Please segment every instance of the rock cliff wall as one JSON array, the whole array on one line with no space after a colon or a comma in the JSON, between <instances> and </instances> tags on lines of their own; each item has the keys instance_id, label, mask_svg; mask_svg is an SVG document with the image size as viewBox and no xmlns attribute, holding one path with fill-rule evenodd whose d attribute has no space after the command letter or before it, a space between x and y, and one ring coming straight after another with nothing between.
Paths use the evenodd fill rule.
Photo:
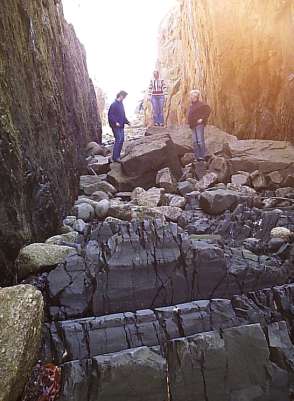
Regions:
<instances>
[{"instance_id":1,"label":"rock cliff wall","mask_svg":"<svg viewBox=\"0 0 294 401\"><path fill-rule=\"evenodd\" d=\"M13 260L22 244L27 241L45 238L49 234L55 232L61 218L72 203L78 189L79 166L83 164L81 156L84 145L91 139L100 140L101 129L94 89L88 75L84 49L76 37L73 28L65 22L60 1L36 0L9 0L1 3L0 15L0 174L0 280L11 279L9 261Z\"/></svg>"},{"instance_id":2,"label":"rock cliff wall","mask_svg":"<svg viewBox=\"0 0 294 401\"><path fill-rule=\"evenodd\" d=\"M162 23L159 41L159 67L170 85L166 112L169 125L185 122L189 99L189 91L194 88L198 88L202 91L204 99L211 104L213 111L211 121L217 126L242 138L292 139L294 127L294 4L292 0L272 0L268 1L242 0L179 0L178 5Z\"/></svg>"}]
</instances>

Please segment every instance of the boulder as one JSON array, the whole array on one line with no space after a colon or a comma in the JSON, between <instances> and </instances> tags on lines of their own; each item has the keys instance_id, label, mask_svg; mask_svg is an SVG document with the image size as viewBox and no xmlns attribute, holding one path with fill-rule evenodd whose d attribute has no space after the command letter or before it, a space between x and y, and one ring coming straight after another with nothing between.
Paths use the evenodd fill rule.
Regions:
<instances>
[{"instance_id":1,"label":"boulder","mask_svg":"<svg viewBox=\"0 0 294 401\"><path fill-rule=\"evenodd\" d=\"M112 163L110 171L108 174L108 181L120 192L131 192L134 188L143 186L144 188L148 188L154 185L155 181L155 175L154 171L150 171L146 173L143 177L140 175L136 175L135 173L131 176L126 175L123 170L121 164L117 163Z\"/></svg>"},{"instance_id":2,"label":"boulder","mask_svg":"<svg viewBox=\"0 0 294 401\"><path fill-rule=\"evenodd\" d=\"M231 176L231 170L229 162L226 158L218 156L219 157L213 157L209 164L209 172L213 172L217 175L219 184L220 183L226 183L230 180Z\"/></svg>"},{"instance_id":3,"label":"boulder","mask_svg":"<svg viewBox=\"0 0 294 401\"><path fill-rule=\"evenodd\" d=\"M240 171L233 175L232 175L231 179L231 183L234 185L238 186L249 185L250 183L250 175L248 172Z\"/></svg>"},{"instance_id":4,"label":"boulder","mask_svg":"<svg viewBox=\"0 0 294 401\"><path fill-rule=\"evenodd\" d=\"M214 172L208 172L210 173L206 173L201 179L198 184L198 188L196 189L202 190L202 191L207 189L212 186L218 182L218 175Z\"/></svg>"},{"instance_id":5,"label":"boulder","mask_svg":"<svg viewBox=\"0 0 294 401\"><path fill-rule=\"evenodd\" d=\"M277 188L275 192L277 197L285 197L294 198L294 188L290 187L285 187L281 188Z\"/></svg>"},{"instance_id":6,"label":"boulder","mask_svg":"<svg viewBox=\"0 0 294 401\"><path fill-rule=\"evenodd\" d=\"M116 188L110 183L106 181L102 181L98 184L97 185L98 191L108 193L113 195L114 194L117 192Z\"/></svg>"},{"instance_id":7,"label":"boulder","mask_svg":"<svg viewBox=\"0 0 294 401\"><path fill-rule=\"evenodd\" d=\"M107 154L108 153L106 148L102 145L98 144L95 142L89 142L87 145L86 149L87 153L88 156L92 156L97 155L106 156Z\"/></svg>"},{"instance_id":8,"label":"boulder","mask_svg":"<svg viewBox=\"0 0 294 401\"><path fill-rule=\"evenodd\" d=\"M80 177L80 190L86 194L86 195L90 195L96 191L98 191L97 186L101 181L101 180L98 176L94 175L84 175Z\"/></svg>"},{"instance_id":9,"label":"boulder","mask_svg":"<svg viewBox=\"0 0 294 401\"><path fill-rule=\"evenodd\" d=\"M288 187L286 186L291 187L293 188L294 186L294 173L290 174L287 174L283 183L283 186Z\"/></svg>"},{"instance_id":10,"label":"boulder","mask_svg":"<svg viewBox=\"0 0 294 401\"><path fill-rule=\"evenodd\" d=\"M85 221L86 222L88 222L94 219L95 215L95 211L93 206L91 204L87 203L86 203L82 200L80 201L83 203L76 204L74 208L74 211L77 217L77 219L81 219Z\"/></svg>"},{"instance_id":11,"label":"boulder","mask_svg":"<svg viewBox=\"0 0 294 401\"><path fill-rule=\"evenodd\" d=\"M46 244L53 245L63 245L67 243L74 243L76 242L78 238L78 234L75 230L71 232L59 235L54 236L49 238L45 241Z\"/></svg>"},{"instance_id":12,"label":"boulder","mask_svg":"<svg viewBox=\"0 0 294 401\"><path fill-rule=\"evenodd\" d=\"M76 252L72 247L40 243L34 243L29 245L22 248L17 258L16 263L17 268L19 277L23 278L31 274L36 274L46 268L53 267L60 263L64 262L68 255Z\"/></svg>"},{"instance_id":13,"label":"boulder","mask_svg":"<svg viewBox=\"0 0 294 401\"><path fill-rule=\"evenodd\" d=\"M109 211L110 205L110 201L107 199L102 199L101 201L97 202L97 204L95 207L95 214L98 219L103 219L107 217Z\"/></svg>"},{"instance_id":14,"label":"boulder","mask_svg":"<svg viewBox=\"0 0 294 401\"><path fill-rule=\"evenodd\" d=\"M277 187L281 186L284 180L283 174L282 174L278 171L273 171L267 175L267 178L269 182L269 186L274 187L274 188Z\"/></svg>"},{"instance_id":15,"label":"boulder","mask_svg":"<svg viewBox=\"0 0 294 401\"><path fill-rule=\"evenodd\" d=\"M90 173L94 171L95 173L99 174L103 174L107 173L110 169L110 162L108 157L100 156L94 156L96 157L92 158L88 165L88 169Z\"/></svg>"},{"instance_id":16,"label":"boulder","mask_svg":"<svg viewBox=\"0 0 294 401\"><path fill-rule=\"evenodd\" d=\"M142 188L138 187L137 189L136 187L132 193L131 199L139 206L156 207L161 203L164 190L163 188L159 188L155 187L151 188L146 191Z\"/></svg>"},{"instance_id":17,"label":"boulder","mask_svg":"<svg viewBox=\"0 0 294 401\"><path fill-rule=\"evenodd\" d=\"M250 178L252 183L252 185L257 191L260 190L266 189L268 187L266 178L264 174L257 170L250 174Z\"/></svg>"},{"instance_id":18,"label":"boulder","mask_svg":"<svg viewBox=\"0 0 294 401\"><path fill-rule=\"evenodd\" d=\"M1 329L0 342L0 397L1 401L14 401L18 400L29 377L36 360L38 354L41 341L42 332L43 310L44 305L42 295L35 287L28 285L20 285L12 287L4 288L0 289L0 325Z\"/></svg>"},{"instance_id":19,"label":"boulder","mask_svg":"<svg viewBox=\"0 0 294 401\"><path fill-rule=\"evenodd\" d=\"M81 219L79 219L74 223L73 228L74 230L81 234L84 234L86 230L89 225L83 220Z\"/></svg>"},{"instance_id":20,"label":"boulder","mask_svg":"<svg viewBox=\"0 0 294 401\"><path fill-rule=\"evenodd\" d=\"M229 183L227 185L227 189L238 192L241 194L245 195L249 195L253 196L258 194L257 193L256 190L250 187L245 185L241 186L235 184Z\"/></svg>"},{"instance_id":21,"label":"boulder","mask_svg":"<svg viewBox=\"0 0 294 401\"><path fill-rule=\"evenodd\" d=\"M132 207L132 219L135 220L143 221L150 220L158 220L162 222L163 223L165 223L165 216L161 207L155 207L139 206L136 206Z\"/></svg>"},{"instance_id":22,"label":"boulder","mask_svg":"<svg viewBox=\"0 0 294 401\"><path fill-rule=\"evenodd\" d=\"M168 206L182 208L184 208L186 204L186 200L185 197L180 196L176 195L172 195L170 200Z\"/></svg>"},{"instance_id":23,"label":"boulder","mask_svg":"<svg viewBox=\"0 0 294 401\"><path fill-rule=\"evenodd\" d=\"M284 227L276 227L272 229L270 234L271 236L271 238L279 238L284 240L287 241L291 238L292 234L290 230L288 228Z\"/></svg>"},{"instance_id":24,"label":"boulder","mask_svg":"<svg viewBox=\"0 0 294 401\"><path fill-rule=\"evenodd\" d=\"M247 171L251 173L257 170L264 174L268 174L275 171L280 171L284 178L289 174L294 171L294 146L287 142L282 141L264 140L239 140L228 143L227 151L231 159L232 169L233 173L243 170Z\"/></svg>"},{"instance_id":25,"label":"boulder","mask_svg":"<svg viewBox=\"0 0 294 401\"><path fill-rule=\"evenodd\" d=\"M159 130L157 129L151 128L147 130L147 134L154 138L159 132L163 133L167 131L175 146L177 154L181 159L185 154L193 152L192 137L192 132L190 128L186 125L182 126L163 128ZM222 152L224 145L238 141L236 136L231 135L221 130L216 127L211 125L207 125L205 129L205 139L207 150L210 155Z\"/></svg>"},{"instance_id":26,"label":"boulder","mask_svg":"<svg viewBox=\"0 0 294 401\"><path fill-rule=\"evenodd\" d=\"M177 188L177 181L175 177L173 175L170 169L171 168L166 167L166 168L160 170L157 174L156 179L156 183L159 187L164 188L167 192L172 193L176 192Z\"/></svg>"},{"instance_id":27,"label":"boulder","mask_svg":"<svg viewBox=\"0 0 294 401\"><path fill-rule=\"evenodd\" d=\"M72 227L76 220L77 220L76 216L68 216L63 220L63 224Z\"/></svg>"},{"instance_id":28,"label":"boulder","mask_svg":"<svg viewBox=\"0 0 294 401\"><path fill-rule=\"evenodd\" d=\"M194 184L187 180L178 183L177 188L178 192L183 196L187 195L186 194L191 192L195 190L195 185L192 185Z\"/></svg>"},{"instance_id":29,"label":"boulder","mask_svg":"<svg viewBox=\"0 0 294 401\"><path fill-rule=\"evenodd\" d=\"M132 211L132 207L128 204L124 204L120 202L115 201L111 201L110 203L110 207L108 213L109 216L120 220L130 221L131 220L133 216Z\"/></svg>"},{"instance_id":30,"label":"boulder","mask_svg":"<svg viewBox=\"0 0 294 401\"><path fill-rule=\"evenodd\" d=\"M92 192L91 199L92 199L97 202L99 202L101 200L105 199L109 199L109 194L105 192L101 191L97 191L93 193Z\"/></svg>"},{"instance_id":31,"label":"boulder","mask_svg":"<svg viewBox=\"0 0 294 401\"><path fill-rule=\"evenodd\" d=\"M156 211L160 213L168 220L175 222L179 221L178 220L181 216L183 212L181 208L173 206L162 206L158 207L152 208Z\"/></svg>"},{"instance_id":32,"label":"boulder","mask_svg":"<svg viewBox=\"0 0 294 401\"><path fill-rule=\"evenodd\" d=\"M112 165L108 177L109 181L120 191L128 191L132 190L136 187L142 187L145 189L151 186L155 185L156 177L158 171L165 167L169 167L172 173L175 177L180 178L181 174L181 165L174 146L168 134L164 132L152 137L145 137L126 143L125 150L125 154L118 166Z\"/></svg>"},{"instance_id":33,"label":"boulder","mask_svg":"<svg viewBox=\"0 0 294 401\"><path fill-rule=\"evenodd\" d=\"M200 206L206 213L214 215L222 214L226 210L232 210L238 204L239 198L238 194L235 192L230 190L218 189L219 190L206 191L201 193L199 201Z\"/></svg>"}]
</instances>

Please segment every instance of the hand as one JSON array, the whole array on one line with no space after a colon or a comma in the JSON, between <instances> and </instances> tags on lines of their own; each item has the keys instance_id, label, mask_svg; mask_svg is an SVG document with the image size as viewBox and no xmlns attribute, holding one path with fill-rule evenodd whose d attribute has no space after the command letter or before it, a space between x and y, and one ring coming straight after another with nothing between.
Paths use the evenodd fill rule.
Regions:
<instances>
[{"instance_id":1,"label":"hand","mask_svg":"<svg viewBox=\"0 0 294 401\"><path fill-rule=\"evenodd\" d=\"M120 125L117 121L116 126L119 127L120 127Z\"/></svg>"},{"instance_id":2,"label":"hand","mask_svg":"<svg viewBox=\"0 0 294 401\"><path fill-rule=\"evenodd\" d=\"M196 122L200 124L203 122L203 119L200 119Z\"/></svg>"},{"instance_id":3,"label":"hand","mask_svg":"<svg viewBox=\"0 0 294 401\"><path fill-rule=\"evenodd\" d=\"M131 123L129 122L126 124L130 127L131 127Z\"/></svg>"}]
</instances>

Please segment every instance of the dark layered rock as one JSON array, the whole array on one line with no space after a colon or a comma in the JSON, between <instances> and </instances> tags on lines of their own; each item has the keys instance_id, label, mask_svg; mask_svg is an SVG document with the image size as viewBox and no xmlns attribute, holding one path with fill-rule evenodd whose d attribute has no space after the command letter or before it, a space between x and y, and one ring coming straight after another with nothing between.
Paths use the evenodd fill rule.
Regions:
<instances>
[{"instance_id":1,"label":"dark layered rock","mask_svg":"<svg viewBox=\"0 0 294 401\"><path fill-rule=\"evenodd\" d=\"M88 75L84 50L75 35L73 28L64 21L61 2L25 2L18 0L1 3L0 18L1 22L0 31L1 40L0 53L1 64L0 75L1 98L0 103L0 135L1 143L0 176L1 185L0 200L1 229L0 234L0 278L10 280L14 277L9 264L17 255L19 248L26 242L45 239L56 232L61 219L72 204L77 194L80 169L84 164L83 149L90 140L100 140L101 128L94 89Z\"/></svg>"},{"instance_id":2,"label":"dark layered rock","mask_svg":"<svg viewBox=\"0 0 294 401\"><path fill-rule=\"evenodd\" d=\"M278 257L274 259L266 256L258 256L249 251L221 245L214 241L208 241L191 238L174 223L166 224L160 222L119 222L119 224L101 223L93 230L83 252L69 257L48 275L48 296L50 300L49 313L52 319L59 320L92 315L98 316L110 313L133 311L144 308L152 308L201 299L208 299L212 297L230 298L234 295L269 286L283 284L293 276L292 268Z\"/></svg>"},{"instance_id":3,"label":"dark layered rock","mask_svg":"<svg viewBox=\"0 0 294 401\"><path fill-rule=\"evenodd\" d=\"M270 370L269 351L265 336L259 324L226 329L221 334L217 332L208 332L186 338L172 340L168 345L168 362L170 377L170 389L172 398L179 401L210 400L226 401L230 399L234 400L239 399L252 399L266 395L268 380L268 371Z\"/></svg>"},{"instance_id":4,"label":"dark layered rock","mask_svg":"<svg viewBox=\"0 0 294 401\"><path fill-rule=\"evenodd\" d=\"M127 401L132 400L161 401L167 399L166 372L166 360L160 353L158 349L153 349L146 347L142 347L115 353L96 357L89 360L69 362L63 366L63 389L60 400L65 401L80 401L86 394L90 399L102 401Z\"/></svg>"},{"instance_id":5,"label":"dark layered rock","mask_svg":"<svg viewBox=\"0 0 294 401\"><path fill-rule=\"evenodd\" d=\"M213 300L195 301L185 304L145 310L138 310L134 313L128 312L98 317L94 317L65 321L47 323L44 328L43 360L52 361L58 364L69 361L87 359L96 356L142 346L160 346L164 349L164 344L170 339L216 329L235 326L239 324L239 319L236 315L229 300L223 299L211 299Z\"/></svg>"}]
</instances>

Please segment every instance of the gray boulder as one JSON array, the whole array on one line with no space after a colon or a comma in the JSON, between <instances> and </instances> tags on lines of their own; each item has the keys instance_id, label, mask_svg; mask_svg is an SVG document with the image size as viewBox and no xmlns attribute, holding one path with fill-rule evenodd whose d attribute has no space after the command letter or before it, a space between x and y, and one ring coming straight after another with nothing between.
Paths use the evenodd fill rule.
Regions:
<instances>
[{"instance_id":1,"label":"gray boulder","mask_svg":"<svg viewBox=\"0 0 294 401\"><path fill-rule=\"evenodd\" d=\"M222 213L226 210L232 210L238 203L239 198L238 193L230 190L220 189L215 190L206 191L201 194L199 199L200 203L200 207L208 214L217 215Z\"/></svg>"},{"instance_id":2,"label":"gray boulder","mask_svg":"<svg viewBox=\"0 0 294 401\"><path fill-rule=\"evenodd\" d=\"M94 171L95 173L99 174L103 174L107 173L110 169L110 162L108 157L104 157L104 156L99 155L97 156L96 156L92 159L91 160L88 165L88 169L90 173Z\"/></svg>"},{"instance_id":3,"label":"gray boulder","mask_svg":"<svg viewBox=\"0 0 294 401\"><path fill-rule=\"evenodd\" d=\"M86 195L90 195L97 191L101 190L100 189L101 178L95 175L85 175L80 177L80 190L84 192Z\"/></svg>"},{"instance_id":4,"label":"gray boulder","mask_svg":"<svg viewBox=\"0 0 294 401\"><path fill-rule=\"evenodd\" d=\"M57 245L63 245L67 243L74 243L77 241L78 237L78 233L75 231L71 231L71 232L59 235L54 236L49 238L45 241L46 244Z\"/></svg>"},{"instance_id":5,"label":"gray boulder","mask_svg":"<svg viewBox=\"0 0 294 401\"><path fill-rule=\"evenodd\" d=\"M16 261L16 265L18 270L18 274L21 279L31 274L35 274L44 269L44 268L53 267L60 263L64 261L68 255L76 252L72 247L40 243L33 243L21 249Z\"/></svg>"},{"instance_id":6,"label":"gray boulder","mask_svg":"<svg viewBox=\"0 0 294 401\"><path fill-rule=\"evenodd\" d=\"M156 179L156 183L159 187L163 188L168 192L172 193L176 192L177 188L177 182L171 171L168 167L165 168L160 170L157 174Z\"/></svg>"},{"instance_id":7,"label":"gray boulder","mask_svg":"<svg viewBox=\"0 0 294 401\"><path fill-rule=\"evenodd\" d=\"M0 342L0 401L16 401L20 397L26 382L36 361L41 339L42 332L43 310L43 300L41 292L29 285L20 285L12 287L4 288L0 289L0 325L1 329Z\"/></svg>"},{"instance_id":8,"label":"gray boulder","mask_svg":"<svg viewBox=\"0 0 294 401\"><path fill-rule=\"evenodd\" d=\"M87 222L91 221L95 216L95 211L93 206L88 203L80 203L75 205L74 210L78 219L81 219Z\"/></svg>"},{"instance_id":9,"label":"gray boulder","mask_svg":"<svg viewBox=\"0 0 294 401\"><path fill-rule=\"evenodd\" d=\"M95 213L97 218L102 219L106 218L108 214L110 206L110 202L108 199L104 199L100 201L95 205Z\"/></svg>"}]
</instances>

